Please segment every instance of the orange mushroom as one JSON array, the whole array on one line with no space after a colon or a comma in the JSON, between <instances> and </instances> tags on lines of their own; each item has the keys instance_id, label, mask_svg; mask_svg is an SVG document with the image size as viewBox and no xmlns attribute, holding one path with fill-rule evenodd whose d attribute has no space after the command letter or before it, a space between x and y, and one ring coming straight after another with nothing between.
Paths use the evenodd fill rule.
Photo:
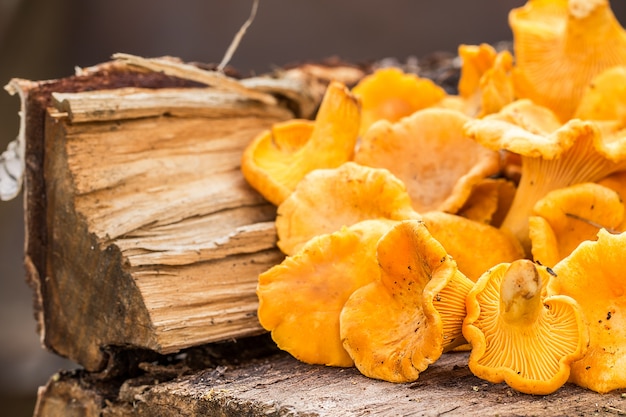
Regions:
<instances>
[{"instance_id":1,"label":"orange mushroom","mask_svg":"<svg viewBox=\"0 0 626 417\"><path fill-rule=\"evenodd\" d=\"M528 260L522 259L509 264L503 263L486 272L467 295L467 316L463 325L463 334L472 347L468 363L470 370L478 377L494 383L506 382L510 387L524 393L545 395L554 392L568 380L571 363L583 357L587 347L588 336L581 310L573 298L562 295L545 296L544 288L551 276L545 267L540 267Z\"/></svg>"},{"instance_id":2,"label":"orange mushroom","mask_svg":"<svg viewBox=\"0 0 626 417\"><path fill-rule=\"evenodd\" d=\"M516 184L511 181L504 178L487 178L474 186L469 197L457 214L463 217L486 224L499 227L507 213L514 198L516 188Z\"/></svg>"},{"instance_id":3,"label":"orange mushroom","mask_svg":"<svg viewBox=\"0 0 626 417\"><path fill-rule=\"evenodd\" d=\"M462 108L465 113L473 117L481 117L498 111L503 107L513 101L513 85L511 75L513 64L513 57L509 51L497 52L489 43L479 45L459 45L458 52L462 63L459 84L459 96L464 102Z\"/></svg>"},{"instance_id":4,"label":"orange mushroom","mask_svg":"<svg viewBox=\"0 0 626 417\"><path fill-rule=\"evenodd\" d=\"M396 225L380 239L377 249L377 257L382 277L358 289L347 299L340 316L340 332L344 347L353 359L360 372L369 377L394 382L406 382L416 380L421 372L438 359L442 353L464 343L461 333L461 326L465 313L465 297L473 283L458 271L455 263L439 243L432 237L423 223L416 220L407 220Z\"/></svg>"},{"instance_id":5,"label":"orange mushroom","mask_svg":"<svg viewBox=\"0 0 626 417\"><path fill-rule=\"evenodd\" d=\"M342 346L339 330L339 314L350 294L358 288L379 278L380 274L376 259L376 245L381 236L391 228L393 221L368 220L330 234L321 235L312 239L297 253L260 275L257 288L259 300L258 317L262 326L271 333L273 339L279 347L303 362L336 366L352 366L352 360Z\"/></svg>"},{"instance_id":6,"label":"orange mushroom","mask_svg":"<svg viewBox=\"0 0 626 417\"><path fill-rule=\"evenodd\" d=\"M606 187L618 193L622 202L626 202L626 171L620 171L606 177L602 179L597 182L598 184ZM623 222L617 227L617 230L622 231L626 231L626 213L625 213Z\"/></svg>"},{"instance_id":7,"label":"orange mushroom","mask_svg":"<svg viewBox=\"0 0 626 417\"><path fill-rule=\"evenodd\" d=\"M513 75L516 97L527 98L554 111L563 123L572 117L584 90L594 77L606 69L618 65L626 65L626 33L613 14L608 0L529 0L525 6L511 10L509 17L509 23L513 33L516 63Z\"/></svg>"},{"instance_id":8,"label":"orange mushroom","mask_svg":"<svg viewBox=\"0 0 626 417\"><path fill-rule=\"evenodd\" d=\"M612 67L598 74L584 90L580 101L576 110L575 117L589 120L612 121L626 121L626 62L623 66Z\"/></svg>"},{"instance_id":9,"label":"orange mushroom","mask_svg":"<svg viewBox=\"0 0 626 417\"><path fill-rule=\"evenodd\" d=\"M626 141L618 143L605 139L594 122L574 119L552 131L553 127L558 124L546 109L542 111L527 101L515 102L504 108L501 112L468 122L465 127L468 135L487 147L493 149L505 149L521 156L521 176L514 200L501 226L511 231L520 241L530 255L530 241L528 225L528 219L536 202L551 191L571 185L586 182L594 182L614 172L626 169Z\"/></svg>"},{"instance_id":10,"label":"orange mushroom","mask_svg":"<svg viewBox=\"0 0 626 417\"><path fill-rule=\"evenodd\" d=\"M552 191L534 205L534 215L546 221L535 219L529 225L533 258L545 265L552 266L568 255L582 242L586 240L595 240L599 229L604 228L613 231L617 231L624 219L624 205L618 193L606 187L593 183L584 183Z\"/></svg>"},{"instance_id":11,"label":"orange mushroom","mask_svg":"<svg viewBox=\"0 0 626 417\"><path fill-rule=\"evenodd\" d=\"M471 45L461 44L458 48L458 55L461 61L461 68L460 77L458 85L459 95L465 99L469 99L474 96L479 89L481 79L488 70L493 67L497 54L495 48L488 44L484 43L479 45Z\"/></svg>"},{"instance_id":12,"label":"orange mushroom","mask_svg":"<svg viewBox=\"0 0 626 417\"><path fill-rule=\"evenodd\" d=\"M281 123L275 124L272 129L262 132L246 147L241 160L241 170L248 183L269 201L278 206L292 192L299 181L308 173L315 169L336 167L352 158L360 124L360 111L359 102L341 82L332 82L327 88L314 123L310 121L297 119Z\"/></svg>"},{"instance_id":13,"label":"orange mushroom","mask_svg":"<svg viewBox=\"0 0 626 417\"><path fill-rule=\"evenodd\" d=\"M437 211L422 214L422 220L434 238L441 243L448 254L455 260L460 271L474 282L488 269L500 263L513 261L524 257L524 252L519 242L512 236L504 231L489 225L481 223L456 215Z\"/></svg>"},{"instance_id":14,"label":"orange mushroom","mask_svg":"<svg viewBox=\"0 0 626 417\"><path fill-rule=\"evenodd\" d=\"M463 126L472 119L458 111L438 108L419 110L396 123L385 121L379 121L370 128L362 139L360 146L355 155L354 160L363 165L387 169L404 182L412 200L414 209L421 213L432 210L447 211L453 213L461 208L471 193L472 187L483 179L498 172L500 167L498 153L482 146L469 138L463 131Z\"/></svg>"},{"instance_id":15,"label":"orange mushroom","mask_svg":"<svg viewBox=\"0 0 626 417\"><path fill-rule=\"evenodd\" d=\"M372 74L365 77L352 89L352 93L361 99L362 107L362 112L360 134L363 135L372 124L379 120L387 120L393 123L419 110L432 106L442 100L446 94L444 90L432 81L410 73L405 73L398 68L389 67L377 70Z\"/></svg>"},{"instance_id":16,"label":"orange mushroom","mask_svg":"<svg viewBox=\"0 0 626 417\"><path fill-rule=\"evenodd\" d=\"M394 220L417 219L421 216L413 210L410 198L403 183L386 170L362 166L353 162L348 162L337 168L316 170L307 175L298 185L293 193L279 206L275 223L278 236L277 246L286 254L294 254L302 245L315 236L336 231L343 227L368 219L387 219Z\"/></svg>"},{"instance_id":17,"label":"orange mushroom","mask_svg":"<svg viewBox=\"0 0 626 417\"><path fill-rule=\"evenodd\" d=\"M626 233L612 234L603 229L598 232L598 240L583 242L567 257L552 268L557 275L549 283L547 289L549 294L560 294L574 298L582 310L589 333L589 347L584 357L572 364L570 382L600 393L606 393L613 390L626 388L626 315L626 279L624 273L624 259L626 259Z\"/></svg>"},{"instance_id":18,"label":"orange mushroom","mask_svg":"<svg viewBox=\"0 0 626 417\"><path fill-rule=\"evenodd\" d=\"M577 109L576 116L582 119L595 121L601 132L607 147L618 154L623 154L626 150L626 65L608 69L598 75L586 89Z\"/></svg>"},{"instance_id":19,"label":"orange mushroom","mask_svg":"<svg viewBox=\"0 0 626 417\"><path fill-rule=\"evenodd\" d=\"M507 133L511 136L516 135L525 135L548 136L560 128L562 124L554 112L527 99L519 99L502 108L499 112L495 113L484 118L485 121L477 124L482 126L489 125L493 126L492 129L499 129L501 133ZM506 147L506 141L495 134L489 138L492 142L484 142L490 148L506 149L510 152L517 153L528 148L527 144L523 142ZM548 150L553 153L559 153L564 145L558 142L553 143L548 140L540 140L540 138L534 137L532 139L542 146L553 146ZM540 154L535 151L536 156ZM487 138L481 138L483 141Z\"/></svg>"}]
</instances>

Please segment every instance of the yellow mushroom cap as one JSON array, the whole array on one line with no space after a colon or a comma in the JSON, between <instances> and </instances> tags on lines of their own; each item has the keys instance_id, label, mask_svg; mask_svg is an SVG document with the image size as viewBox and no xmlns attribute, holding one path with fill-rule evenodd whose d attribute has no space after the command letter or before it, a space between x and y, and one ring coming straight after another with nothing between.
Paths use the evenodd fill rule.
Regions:
<instances>
[{"instance_id":1,"label":"yellow mushroom cap","mask_svg":"<svg viewBox=\"0 0 626 417\"><path fill-rule=\"evenodd\" d=\"M562 295L544 297L544 287L551 277L546 269L524 259L509 264L505 263L498 265L481 276L467 296L467 316L463 325L463 334L472 347L468 363L471 371L478 377L494 383L506 382L510 387L524 393L545 395L554 392L568 380L571 364L582 357L587 346L588 337L582 315L575 299Z\"/></svg>"},{"instance_id":2,"label":"yellow mushroom cap","mask_svg":"<svg viewBox=\"0 0 626 417\"><path fill-rule=\"evenodd\" d=\"M480 117L497 112L507 105L514 101L515 97L512 77L513 57L509 51L501 51L496 57L493 67L485 73L480 82L481 96L481 112L476 116Z\"/></svg>"},{"instance_id":3,"label":"yellow mushroom cap","mask_svg":"<svg viewBox=\"0 0 626 417\"><path fill-rule=\"evenodd\" d=\"M548 159L554 159L573 146L579 135L592 130L595 125L590 122L585 122L578 120L572 120L563 126L553 112L526 99L522 99L507 105L498 112L481 119L470 120L465 126L466 133L485 147L495 150L503 149L527 157L540 157Z\"/></svg>"},{"instance_id":4,"label":"yellow mushroom cap","mask_svg":"<svg viewBox=\"0 0 626 417\"><path fill-rule=\"evenodd\" d=\"M605 228L609 230L617 230L624 219L624 205L618 193L606 187L593 183L584 183L552 191L536 203L533 210L535 216L541 217L545 222L535 220L529 225L533 258L539 261L544 265L553 266L572 252L583 241L596 239L599 228Z\"/></svg>"},{"instance_id":5,"label":"yellow mushroom cap","mask_svg":"<svg viewBox=\"0 0 626 417\"><path fill-rule=\"evenodd\" d=\"M484 43L479 45L473 45L461 44L458 48L458 55L461 60L461 68L460 77L458 85L459 95L466 99L472 98L479 89L480 81L483 76L493 65L495 61L497 53L494 47L489 44Z\"/></svg>"},{"instance_id":6,"label":"yellow mushroom cap","mask_svg":"<svg viewBox=\"0 0 626 417\"><path fill-rule=\"evenodd\" d=\"M609 68L596 76L584 91L576 111L575 117L583 119L592 120L626 121L626 64L619 66Z\"/></svg>"},{"instance_id":7,"label":"yellow mushroom cap","mask_svg":"<svg viewBox=\"0 0 626 417\"><path fill-rule=\"evenodd\" d=\"M622 202L626 202L626 171L619 171L598 181L597 183L610 189L618 193ZM625 213L623 222L617 227L617 231L626 231L626 213Z\"/></svg>"},{"instance_id":8,"label":"yellow mushroom cap","mask_svg":"<svg viewBox=\"0 0 626 417\"><path fill-rule=\"evenodd\" d=\"M562 125L557 116L554 112L546 107L539 105L528 99L518 99L506 105L498 112L484 118L490 120L508 122L508 129L512 125L521 128L523 131L540 136L547 136L561 127ZM527 155L526 146L520 144L521 148L518 150L514 148L509 151Z\"/></svg>"},{"instance_id":9,"label":"yellow mushroom cap","mask_svg":"<svg viewBox=\"0 0 626 417\"><path fill-rule=\"evenodd\" d=\"M440 242L450 256L455 260L460 271L474 282L488 269L503 262L511 262L524 257L524 251L518 241L512 236L504 231L489 225L481 223L452 214L434 211L422 214L422 219L432 236Z\"/></svg>"},{"instance_id":10,"label":"yellow mushroom cap","mask_svg":"<svg viewBox=\"0 0 626 417\"><path fill-rule=\"evenodd\" d=\"M410 198L403 183L386 170L366 167L350 161L337 168L316 170L307 175L298 185L295 190L278 208L276 222L278 238L277 246L286 254L293 254L305 243L314 236L337 231L343 226L348 226L366 219L382 219L399 220L420 218L419 214L413 210Z\"/></svg>"},{"instance_id":11,"label":"yellow mushroom cap","mask_svg":"<svg viewBox=\"0 0 626 417\"><path fill-rule=\"evenodd\" d=\"M504 106L513 101L513 84L511 76L511 72L513 65L513 58L510 52L506 51L498 52L489 44L479 45L459 45L458 52L461 62L461 74L458 86L460 98L464 101L462 108L463 112L472 117L481 117L498 111Z\"/></svg>"},{"instance_id":12,"label":"yellow mushroom cap","mask_svg":"<svg viewBox=\"0 0 626 417\"><path fill-rule=\"evenodd\" d=\"M357 139L360 122L360 107L358 101L342 83L334 81L330 83L323 98L314 123L306 120L294 120L276 124L272 129L262 132L244 150L241 162L241 170L248 183L269 201L278 206L293 191L298 183L307 173L320 168L334 168L351 159Z\"/></svg>"},{"instance_id":13,"label":"yellow mushroom cap","mask_svg":"<svg viewBox=\"0 0 626 417\"><path fill-rule=\"evenodd\" d=\"M355 155L354 160L363 165L387 169L404 182L412 200L414 209L421 213L432 210L455 212L464 204L471 192L472 186L485 178L498 172L500 166L498 152L485 148L468 137L463 130L465 123L472 119L460 112L446 109L423 109L395 123L380 120L370 128L362 139L360 146Z\"/></svg>"},{"instance_id":14,"label":"yellow mushroom cap","mask_svg":"<svg viewBox=\"0 0 626 417\"><path fill-rule=\"evenodd\" d=\"M345 304L340 316L340 333L345 348L353 359L360 372L369 377L394 382L406 382L416 380L421 372L438 359L443 352L464 343L461 333L461 327L465 312L465 297L473 283L459 272L454 261L448 256L443 248L430 234L422 222L415 220L407 220L396 225L383 236L378 244L377 257L381 272L381 279L361 287L353 293Z\"/></svg>"},{"instance_id":15,"label":"yellow mushroom cap","mask_svg":"<svg viewBox=\"0 0 626 417\"><path fill-rule=\"evenodd\" d=\"M607 158L616 161L626 158L626 66L611 67L598 75L586 89L576 112L578 118L595 121L603 137L601 150Z\"/></svg>"},{"instance_id":16,"label":"yellow mushroom cap","mask_svg":"<svg viewBox=\"0 0 626 417\"><path fill-rule=\"evenodd\" d=\"M583 242L571 254L552 268L557 275L550 282L547 289L549 294L561 294L574 298L582 309L589 332L589 346L586 356L572 364L570 382L597 392L604 393L617 389L626 389L626 276L624 272L624 261L626 257L626 233L612 234L603 229L599 231L597 240Z\"/></svg>"},{"instance_id":17,"label":"yellow mushroom cap","mask_svg":"<svg viewBox=\"0 0 626 417\"><path fill-rule=\"evenodd\" d=\"M486 178L474 186L469 197L457 214L461 216L480 223L489 224L496 227L500 226L513 201L516 189L516 184L512 181L502 178Z\"/></svg>"},{"instance_id":18,"label":"yellow mushroom cap","mask_svg":"<svg viewBox=\"0 0 626 417\"><path fill-rule=\"evenodd\" d=\"M511 10L509 16L509 21L513 34L516 65L513 74L516 96L522 98L528 98L553 110L563 122L571 118L586 87L596 75L608 68L619 65L626 65L626 33L613 14L608 0L529 0L525 6Z\"/></svg>"},{"instance_id":19,"label":"yellow mushroom cap","mask_svg":"<svg viewBox=\"0 0 626 417\"><path fill-rule=\"evenodd\" d=\"M376 259L376 245L381 236L392 227L393 221L368 220L330 234L321 235L312 239L297 253L260 275L257 288L259 300L258 317L262 326L271 333L273 339L279 347L303 362L336 366L352 366L352 360L342 346L339 330L339 314L350 294L358 288L379 278L380 274Z\"/></svg>"},{"instance_id":20,"label":"yellow mushroom cap","mask_svg":"<svg viewBox=\"0 0 626 417\"><path fill-rule=\"evenodd\" d=\"M372 124L379 120L387 120L393 123L417 111L434 105L443 99L446 94L444 90L429 79L422 78L414 74L405 73L398 68L389 67L377 70L372 74L365 77L352 89L352 93L359 97L362 105L362 112L360 134L363 135Z\"/></svg>"}]
</instances>

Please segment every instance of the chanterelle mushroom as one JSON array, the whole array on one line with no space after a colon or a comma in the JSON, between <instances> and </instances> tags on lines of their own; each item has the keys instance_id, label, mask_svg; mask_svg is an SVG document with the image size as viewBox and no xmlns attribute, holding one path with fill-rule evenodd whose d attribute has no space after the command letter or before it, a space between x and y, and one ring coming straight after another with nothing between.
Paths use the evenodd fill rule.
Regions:
<instances>
[{"instance_id":1,"label":"chanterelle mushroom","mask_svg":"<svg viewBox=\"0 0 626 417\"><path fill-rule=\"evenodd\" d=\"M493 66L497 53L494 47L484 43L479 45L469 45L463 44L458 46L458 55L461 60L461 71L458 85L459 95L468 100L478 92L480 87L480 81L484 74Z\"/></svg>"},{"instance_id":2,"label":"chanterelle mushroom","mask_svg":"<svg viewBox=\"0 0 626 417\"><path fill-rule=\"evenodd\" d=\"M596 239L599 228L605 228L615 232L621 225L624 218L624 204L618 193L606 187L593 183L584 183L552 191L534 205L534 215L530 220L530 234L533 258L544 265L553 266L572 252L583 241Z\"/></svg>"},{"instance_id":3,"label":"chanterelle mushroom","mask_svg":"<svg viewBox=\"0 0 626 417\"><path fill-rule=\"evenodd\" d=\"M465 297L472 285L471 281L458 271L456 264L439 243L432 237L423 223L416 220L408 220L399 223L382 237L378 244L377 255L382 278L364 286L354 292L345 304L340 316L340 333L345 348L353 359L360 372L369 377L394 382L406 382L416 380L421 372L438 359L442 353L466 342L461 336L461 326L465 313Z\"/></svg>"},{"instance_id":4,"label":"chanterelle mushroom","mask_svg":"<svg viewBox=\"0 0 626 417\"><path fill-rule=\"evenodd\" d=\"M626 171L619 171L604 178L597 182L598 184L606 187L618 193L622 202L626 202ZM623 222L616 228L618 232L619 231L626 231L626 213L625 211Z\"/></svg>"},{"instance_id":5,"label":"chanterelle mushroom","mask_svg":"<svg viewBox=\"0 0 626 417\"><path fill-rule=\"evenodd\" d=\"M459 56L462 60L461 73L458 87L459 91L459 97L464 102L460 105L463 112L473 117L479 117L499 111L503 107L514 100L511 72L513 65L513 57L509 51L497 52L489 43L479 45L460 45L458 49Z\"/></svg>"},{"instance_id":6,"label":"chanterelle mushroom","mask_svg":"<svg viewBox=\"0 0 626 417\"><path fill-rule=\"evenodd\" d=\"M463 127L471 118L458 111L438 108L417 111L395 123L380 121L371 126L362 139L360 146L355 155L354 160L363 165L387 169L404 182L412 200L414 209L421 213L432 210L448 211L453 213L460 209L471 193L472 187L483 179L498 172L500 167L499 153L482 146L469 138L464 132Z\"/></svg>"},{"instance_id":7,"label":"chanterelle mushroom","mask_svg":"<svg viewBox=\"0 0 626 417\"><path fill-rule=\"evenodd\" d=\"M528 229L528 219L536 202L553 190L580 183L596 181L612 173L626 168L626 143L617 143L604 137L594 122L573 119L552 131L559 124L546 108L541 110L527 100L515 102L505 107L501 112L468 122L465 127L468 135L487 147L494 149L505 149L521 156L521 176L513 202L501 226L511 231L520 241L529 255L531 246Z\"/></svg>"},{"instance_id":8,"label":"chanterelle mushroom","mask_svg":"<svg viewBox=\"0 0 626 417\"><path fill-rule=\"evenodd\" d=\"M596 76L583 92L581 99L576 110L575 117L588 120L611 121L626 121L626 64L623 66L611 67Z\"/></svg>"},{"instance_id":9,"label":"chanterelle mushroom","mask_svg":"<svg viewBox=\"0 0 626 417\"><path fill-rule=\"evenodd\" d=\"M354 363L342 346L339 330L339 314L345 302L351 293L361 286L378 279L380 274L376 259L376 245L381 236L391 228L394 222L379 220L368 220L330 234L321 235L312 239L297 253L260 275L257 288L259 300L258 317L262 326L271 333L273 339L279 347L303 362L336 366L350 366Z\"/></svg>"},{"instance_id":10,"label":"chanterelle mushroom","mask_svg":"<svg viewBox=\"0 0 626 417\"><path fill-rule=\"evenodd\" d=\"M568 380L571 364L582 357L587 347L588 335L580 309L573 298L563 295L544 296L544 287L551 276L544 267L539 267L529 260L523 259L509 264L503 263L482 275L467 296L467 316L463 325L463 334L472 347L468 365L471 371L478 377L494 383L505 382L511 387L523 393L544 395L554 392Z\"/></svg>"},{"instance_id":11,"label":"chanterelle mushroom","mask_svg":"<svg viewBox=\"0 0 626 417\"><path fill-rule=\"evenodd\" d=\"M337 231L343 226L348 226L366 219L387 219L394 220L417 219L421 216L413 210L410 198L403 183L386 170L366 167L350 161L335 169L320 169L310 173L299 183L295 190L278 208L276 223L278 238L277 246L286 254L293 254L305 243L314 236Z\"/></svg>"},{"instance_id":12,"label":"chanterelle mushroom","mask_svg":"<svg viewBox=\"0 0 626 417\"><path fill-rule=\"evenodd\" d=\"M406 73L397 68L390 67L377 70L372 74L365 77L352 89L353 94L360 98L362 105L362 113L360 134L363 135L372 124L379 120L387 120L391 122L395 122L417 111L431 106L442 100L446 94L444 90L429 79L422 78L414 74Z\"/></svg>"},{"instance_id":13,"label":"chanterelle mushroom","mask_svg":"<svg viewBox=\"0 0 626 417\"><path fill-rule=\"evenodd\" d=\"M580 244L571 254L552 268L556 274L547 287L548 294L561 294L574 298L580 306L590 333L588 350L584 357L572 364L570 382L600 393L605 393L613 390L626 388L626 276L624 272L624 261L626 257L626 233L612 234L603 229L599 231L597 241L587 241Z\"/></svg>"},{"instance_id":14,"label":"chanterelle mushroom","mask_svg":"<svg viewBox=\"0 0 626 417\"><path fill-rule=\"evenodd\" d=\"M583 92L594 76L608 68L619 65L626 65L626 33L613 14L608 0L529 0L524 7L511 10L509 17L509 21L513 34L516 65L513 74L516 96L522 98L528 98L553 110L563 123L571 118L577 106Z\"/></svg>"},{"instance_id":15,"label":"chanterelle mushroom","mask_svg":"<svg viewBox=\"0 0 626 417\"><path fill-rule=\"evenodd\" d=\"M491 225L499 228L513 200L516 189L516 183L504 178L486 178L473 187L472 192L461 209L456 214L478 222Z\"/></svg>"},{"instance_id":16,"label":"chanterelle mushroom","mask_svg":"<svg viewBox=\"0 0 626 417\"><path fill-rule=\"evenodd\" d=\"M422 219L433 237L440 242L448 254L452 256L461 272L473 281L477 280L486 270L500 263L513 261L524 257L524 252L518 241L511 235L497 228L449 213L435 211L422 214Z\"/></svg>"},{"instance_id":17,"label":"chanterelle mushroom","mask_svg":"<svg viewBox=\"0 0 626 417\"><path fill-rule=\"evenodd\" d=\"M327 89L314 122L297 119L277 124L270 130L262 132L248 145L243 154L241 162L241 170L248 183L273 204L278 205L291 193L301 179L308 173L316 169L337 167L352 158L360 124L360 106L357 98L340 82L332 82Z\"/></svg>"}]
</instances>

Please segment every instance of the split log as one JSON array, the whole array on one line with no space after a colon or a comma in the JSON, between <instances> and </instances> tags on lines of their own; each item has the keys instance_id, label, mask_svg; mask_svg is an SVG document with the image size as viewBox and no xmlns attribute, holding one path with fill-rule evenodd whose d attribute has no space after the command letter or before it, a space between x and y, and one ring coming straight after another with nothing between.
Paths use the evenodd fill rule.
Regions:
<instances>
[{"instance_id":1,"label":"split log","mask_svg":"<svg viewBox=\"0 0 626 417\"><path fill-rule=\"evenodd\" d=\"M413 383L397 384L369 379L363 376L354 368L336 368L308 365L297 361L285 353L276 353L242 361L236 352L229 358L239 357L238 361L223 360L197 370L190 370L188 357L170 365L160 365L153 362L140 364L145 373L115 384L103 382L84 372L56 374L45 387L40 389L35 417L66 415L85 417L144 416L164 416L195 417L211 415L228 417L285 416L297 417L326 416L465 416L541 416L554 417L559 416L626 415L626 401L619 392L601 395L567 383L555 393L544 396L525 395L515 391L504 384L490 384L472 375L467 365L467 352L446 353ZM232 344L222 349L235 349Z\"/></svg>"},{"instance_id":2,"label":"split log","mask_svg":"<svg viewBox=\"0 0 626 417\"><path fill-rule=\"evenodd\" d=\"M147 349L163 355L206 343L263 333L256 317L257 301L255 291L258 274L281 261L283 256L275 245L275 208L247 185L239 169L242 151L252 138L274 123L296 117L312 117L331 77L353 84L364 72L355 68L304 66L244 82L169 59L145 60L124 55L122 60L83 70L75 77L47 82L12 81L10 87L24 99L26 154L26 270L36 296L36 310L43 344L50 350L75 361L90 371L103 371L108 365L117 366L107 353L121 349Z\"/></svg>"}]
</instances>

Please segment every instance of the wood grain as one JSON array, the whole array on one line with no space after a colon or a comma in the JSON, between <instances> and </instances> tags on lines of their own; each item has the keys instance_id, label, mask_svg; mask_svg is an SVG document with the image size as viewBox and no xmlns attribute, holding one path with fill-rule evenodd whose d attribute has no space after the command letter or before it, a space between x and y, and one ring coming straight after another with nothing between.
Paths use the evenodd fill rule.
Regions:
<instances>
[{"instance_id":1,"label":"wood grain","mask_svg":"<svg viewBox=\"0 0 626 417\"><path fill-rule=\"evenodd\" d=\"M423 417L454 416L478 417L489 416L613 416L626 414L626 401L619 392L602 395L568 384L555 393L545 396L535 396L518 393L504 384L490 384L473 376L467 366L467 351L447 354L421 374L416 383L398 384L368 379L353 368L334 368L304 364L283 353L239 363L224 363L182 375L173 373L169 377L162 367L151 378L149 373L123 383L116 393L106 392L95 383L80 375L63 375L54 380L40 393L38 417L47 417L55 414L46 411L53 407L65 411L72 403L69 399L76 397L85 408L81 416L90 417L98 415L111 416L125 415L132 416L285 416L300 417L323 416L419 416ZM102 408L92 409L94 403Z\"/></svg>"},{"instance_id":2,"label":"wood grain","mask_svg":"<svg viewBox=\"0 0 626 417\"><path fill-rule=\"evenodd\" d=\"M28 83L28 98L35 96L43 85L49 87L37 98L46 103L43 124L26 109L27 149L31 149L27 185L27 270L36 298L36 310L43 344L55 353L69 358L95 373L117 365L107 352L129 349L146 349L163 355L198 345L263 333L255 314L259 303L255 293L258 274L281 262L284 256L277 248L274 221L277 209L247 184L240 171L240 161L244 148L257 135L277 122L304 116L319 104L328 81L341 77L347 82L353 82L364 74L354 69L306 67L252 80L234 89L237 80L219 75L210 80L220 88L164 82L163 88L143 87L141 82L112 85L109 80L121 63L102 65L103 78L96 68L83 71L77 79L66 80L69 85L85 79L92 81L89 88L73 90L69 87L54 90L55 83ZM131 80L149 77L150 69L126 74ZM172 63L176 76L183 76L189 66ZM209 72L193 70L190 79L198 83L197 75Z\"/></svg>"},{"instance_id":3,"label":"wood grain","mask_svg":"<svg viewBox=\"0 0 626 417\"><path fill-rule=\"evenodd\" d=\"M59 353L75 360L91 371L103 367L102 347L113 345L149 348L161 353L170 353L192 345L262 332L256 318L257 301L255 293L257 275L280 261L283 256L275 247L274 208L247 185L238 170L242 148L260 131L285 118L288 114L242 115L225 118L221 109L218 117L144 117L111 124L98 121L73 124L65 115L51 115L47 124L46 172L48 204L48 223L51 239L48 255L48 276L55 277L45 283L46 342Z\"/></svg>"}]
</instances>

